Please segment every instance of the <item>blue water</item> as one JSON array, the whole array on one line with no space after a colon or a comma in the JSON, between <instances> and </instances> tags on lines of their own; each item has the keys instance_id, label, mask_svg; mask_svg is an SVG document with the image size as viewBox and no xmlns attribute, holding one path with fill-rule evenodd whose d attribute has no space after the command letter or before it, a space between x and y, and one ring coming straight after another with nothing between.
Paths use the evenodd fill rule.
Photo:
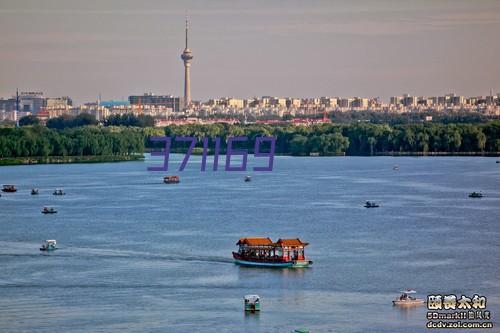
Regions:
<instances>
[{"instance_id":1,"label":"blue water","mask_svg":"<svg viewBox=\"0 0 500 333\"><path fill-rule=\"evenodd\" d=\"M167 173L181 175L180 185L162 184L163 173L146 172L146 167L160 162L149 157L144 162L0 167L0 183L15 183L20 190L13 194L3 193L0 199L0 332L289 332L295 328L304 327L316 332L426 332L425 307L403 310L393 307L391 302L401 289L413 288L424 298L429 294L485 295L496 326L500 315L500 166L491 158L419 158L355 157L311 158L278 157L271 173L254 173L252 182L243 182L244 172L199 172L199 158L194 158L183 172L172 171ZM236 249L235 243L241 236L298 237L311 243L305 253L315 262L311 269L261 269L240 267L232 264L231 251ZM246 294L259 294L262 299L262 314L244 315L242 298ZM50 254L40 253L38 248L45 239L57 239L60 250ZM57 207L59 214L45 216L39 212L45 205ZM366 200L376 200L382 207L368 210L362 206ZM475 190L484 191L484 199L469 199L466 194ZM60 197L50 195L55 187L63 187L68 195ZM170 166L177 168L183 156L173 155ZM30 196L31 187L40 187L40 196ZM393 171L393 164L400 164L400 171Z\"/></svg>"}]
</instances>

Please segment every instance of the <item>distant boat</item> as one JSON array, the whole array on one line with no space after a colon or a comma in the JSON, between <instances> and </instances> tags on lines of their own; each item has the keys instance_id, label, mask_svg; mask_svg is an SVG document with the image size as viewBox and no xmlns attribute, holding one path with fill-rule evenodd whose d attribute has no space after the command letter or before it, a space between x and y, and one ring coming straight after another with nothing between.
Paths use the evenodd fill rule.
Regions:
<instances>
[{"instance_id":1,"label":"distant boat","mask_svg":"<svg viewBox=\"0 0 500 333\"><path fill-rule=\"evenodd\" d=\"M40 251L53 251L57 249L57 244L56 240L46 240L44 244L40 247Z\"/></svg>"},{"instance_id":2,"label":"distant boat","mask_svg":"<svg viewBox=\"0 0 500 333\"><path fill-rule=\"evenodd\" d=\"M399 165L394 165L393 168L393 170L397 171L401 170L400 169Z\"/></svg>"},{"instance_id":3,"label":"distant boat","mask_svg":"<svg viewBox=\"0 0 500 333\"><path fill-rule=\"evenodd\" d=\"M2 191L5 192L14 193L12 192L17 192L17 187L16 189L15 185L3 185Z\"/></svg>"},{"instance_id":4,"label":"distant boat","mask_svg":"<svg viewBox=\"0 0 500 333\"><path fill-rule=\"evenodd\" d=\"M59 188L57 189L55 189L53 193L53 195L65 195L65 193L63 189Z\"/></svg>"},{"instance_id":5,"label":"distant boat","mask_svg":"<svg viewBox=\"0 0 500 333\"><path fill-rule=\"evenodd\" d=\"M260 297L257 295L246 295L244 298L244 307L245 311L256 312L254 311L259 311L261 310L260 305Z\"/></svg>"},{"instance_id":6,"label":"distant boat","mask_svg":"<svg viewBox=\"0 0 500 333\"><path fill-rule=\"evenodd\" d=\"M180 179L179 176L165 176L164 179L164 183L169 184L175 184L180 183Z\"/></svg>"},{"instance_id":7,"label":"distant boat","mask_svg":"<svg viewBox=\"0 0 500 333\"><path fill-rule=\"evenodd\" d=\"M44 214L53 214L57 213L57 210L53 207L44 207L41 212Z\"/></svg>"},{"instance_id":8,"label":"distant boat","mask_svg":"<svg viewBox=\"0 0 500 333\"><path fill-rule=\"evenodd\" d=\"M311 266L313 262L306 259L304 249L309 244L297 239L280 239L275 243L269 238L242 238L235 244L239 246L238 252L233 252L233 256L236 264L254 267L270 267L283 268L285 267L298 268Z\"/></svg>"},{"instance_id":9,"label":"distant boat","mask_svg":"<svg viewBox=\"0 0 500 333\"><path fill-rule=\"evenodd\" d=\"M364 206L364 207L369 208L376 208L380 206L376 203L372 201L366 201L366 202Z\"/></svg>"},{"instance_id":10,"label":"distant boat","mask_svg":"<svg viewBox=\"0 0 500 333\"><path fill-rule=\"evenodd\" d=\"M37 188L33 188L31 191L31 195L38 195L39 193L39 189Z\"/></svg>"},{"instance_id":11,"label":"distant boat","mask_svg":"<svg viewBox=\"0 0 500 333\"><path fill-rule=\"evenodd\" d=\"M420 299L410 296L410 294L414 294L417 292L414 290L407 290L405 291L401 291L402 294L397 298L393 301L393 305L396 306L417 306L422 305L426 302L424 300Z\"/></svg>"},{"instance_id":12,"label":"distant boat","mask_svg":"<svg viewBox=\"0 0 500 333\"><path fill-rule=\"evenodd\" d=\"M499 164L500 164L500 160L497 160L496 163Z\"/></svg>"},{"instance_id":13,"label":"distant boat","mask_svg":"<svg viewBox=\"0 0 500 333\"><path fill-rule=\"evenodd\" d=\"M482 198L483 196L484 195L480 192L473 192L469 194L469 197L472 198Z\"/></svg>"},{"instance_id":14,"label":"distant boat","mask_svg":"<svg viewBox=\"0 0 500 333\"><path fill-rule=\"evenodd\" d=\"M252 180L251 176L245 176L244 181L246 182L250 182Z\"/></svg>"}]
</instances>

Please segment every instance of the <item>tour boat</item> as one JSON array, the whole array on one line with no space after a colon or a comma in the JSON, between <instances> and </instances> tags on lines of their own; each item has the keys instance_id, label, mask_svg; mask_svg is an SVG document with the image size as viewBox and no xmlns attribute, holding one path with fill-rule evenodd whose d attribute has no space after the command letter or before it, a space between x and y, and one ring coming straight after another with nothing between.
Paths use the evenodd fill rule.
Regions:
<instances>
[{"instance_id":1,"label":"tour boat","mask_svg":"<svg viewBox=\"0 0 500 333\"><path fill-rule=\"evenodd\" d=\"M469 197L474 198L482 198L483 196L484 195L480 192L473 192L469 194Z\"/></svg>"},{"instance_id":2,"label":"tour boat","mask_svg":"<svg viewBox=\"0 0 500 333\"><path fill-rule=\"evenodd\" d=\"M65 193L63 189L59 188L57 189L55 189L53 193L53 195L65 195Z\"/></svg>"},{"instance_id":3,"label":"tour boat","mask_svg":"<svg viewBox=\"0 0 500 333\"><path fill-rule=\"evenodd\" d=\"M380 206L374 202L370 201L366 201L365 205L364 206L364 207L369 208L376 208Z\"/></svg>"},{"instance_id":4,"label":"tour boat","mask_svg":"<svg viewBox=\"0 0 500 333\"><path fill-rule=\"evenodd\" d=\"M164 179L164 183L169 184L175 184L180 182L180 180L179 176L165 176Z\"/></svg>"},{"instance_id":5,"label":"tour boat","mask_svg":"<svg viewBox=\"0 0 500 333\"><path fill-rule=\"evenodd\" d=\"M243 266L266 267L292 267L297 268L310 266L313 262L306 259L304 249L309 243L302 242L299 238L293 239L280 239L275 243L269 238L242 238L235 244L239 246L238 252L233 252L233 256L235 263Z\"/></svg>"},{"instance_id":6,"label":"tour boat","mask_svg":"<svg viewBox=\"0 0 500 333\"><path fill-rule=\"evenodd\" d=\"M17 187L16 189L15 185L3 185L2 191L5 192L17 192Z\"/></svg>"},{"instance_id":7,"label":"tour boat","mask_svg":"<svg viewBox=\"0 0 500 333\"><path fill-rule=\"evenodd\" d=\"M420 299L410 296L410 294L414 294L417 292L414 290L407 290L405 291L401 291L402 294L397 298L393 301L393 305L398 306L417 306L422 305L426 302L424 300Z\"/></svg>"},{"instance_id":8,"label":"tour boat","mask_svg":"<svg viewBox=\"0 0 500 333\"><path fill-rule=\"evenodd\" d=\"M244 181L246 182L250 182L252 180L251 176L245 176Z\"/></svg>"},{"instance_id":9,"label":"tour boat","mask_svg":"<svg viewBox=\"0 0 500 333\"><path fill-rule=\"evenodd\" d=\"M256 312L254 311L259 311L261 310L260 305L260 297L257 295L246 295L244 298L244 307L245 311Z\"/></svg>"},{"instance_id":10,"label":"tour boat","mask_svg":"<svg viewBox=\"0 0 500 333\"><path fill-rule=\"evenodd\" d=\"M56 211L55 208L51 207L44 207L42 211L40 211L44 214L53 214L57 213L57 209Z\"/></svg>"},{"instance_id":11,"label":"tour boat","mask_svg":"<svg viewBox=\"0 0 500 333\"><path fill-rule=\"evenodd\" d=\"M56 244L57 246L57 244L56 240L46 240L44 244L40 247L40 251L52 251L57 249Z\"/></svg>"},{"instance_id":12,"label":"tour boat","mask_svg":"<svg viewBox=\"0 0 500 333\"><path fill-rule=\"evenodd\" d=\"M37 188L33 188L31 191L31 195L38 195L39 193L39 189Z\"/></svg>"}]
</instances>

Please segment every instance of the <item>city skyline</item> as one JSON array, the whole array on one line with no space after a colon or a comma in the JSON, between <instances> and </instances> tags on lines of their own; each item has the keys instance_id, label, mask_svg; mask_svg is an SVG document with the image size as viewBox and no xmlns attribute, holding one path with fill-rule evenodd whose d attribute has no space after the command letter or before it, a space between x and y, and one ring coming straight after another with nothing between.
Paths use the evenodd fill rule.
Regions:
<instances>
[{"instance_id":1,"label":"city skyline","mask_svg":"<svg viewBox=\"0 0 500 333\"><path fill-rule=\"evenodd\" d=\"M500 25L500 4L490 1L472 3L467 1L403 2L313 2L308 6L295 1L281 7L275 2L259 2L251 4L241 2L183 3L150 1L143 7L137 2L65 2L53 0L40 5L30 1L5 1L0 6L0 29L9 32L0 37L3 50L0 54L0 96L11 96L17 87L23 91L43 90L47 96L71 96L78 103L95 99L100 92L104 99L122 99L128 95L153 91L158 94L182 95L182 82L187 70L181 72L177 53L182 43L180 27L186 7L190 14L193 39L197 50L197 70L191 77L194 87L194 101L224 96L244 98L267 95L288 97L351 96L381 97L385 101L395 94L409 93L415 96L443 95L452 92L467 96L484 96L500 90L500 63L494 58L500 49L494 39ZM184 90L190 81L185 79Z\"/></svg>"}]
</instances>

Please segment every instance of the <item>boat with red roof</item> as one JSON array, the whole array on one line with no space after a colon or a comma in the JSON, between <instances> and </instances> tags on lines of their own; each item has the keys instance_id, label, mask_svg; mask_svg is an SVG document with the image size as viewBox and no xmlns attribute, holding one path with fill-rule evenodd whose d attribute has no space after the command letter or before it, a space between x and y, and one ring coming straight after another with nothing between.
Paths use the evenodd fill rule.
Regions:
<instances>
[{"instance_id":1,"label":"boat with red roof","mask_svg":"<svg viewBox=\"0 0 500 333\"><path fill-rule=\"evenodd\" d=\"M164 179L164 183L169 184L176 184L180 182L180 180L179 176L165 176Z\"/></svg>"},{"instance_id":2,"label":"boat with red roof","mask_svg":"<svg viewBox=\"0 0 500 333\"><path fill-rule=\"evenodd\" d=\"M305 247L310 243L302 242L299 238L293 239L280 239L275 243L269 238L242 238L235 244L239 246L238 252L233 252L233 256L235 263L243 266L266 267L309 267L313 262L305 258Z\"/></svg>"}]
</instances>

